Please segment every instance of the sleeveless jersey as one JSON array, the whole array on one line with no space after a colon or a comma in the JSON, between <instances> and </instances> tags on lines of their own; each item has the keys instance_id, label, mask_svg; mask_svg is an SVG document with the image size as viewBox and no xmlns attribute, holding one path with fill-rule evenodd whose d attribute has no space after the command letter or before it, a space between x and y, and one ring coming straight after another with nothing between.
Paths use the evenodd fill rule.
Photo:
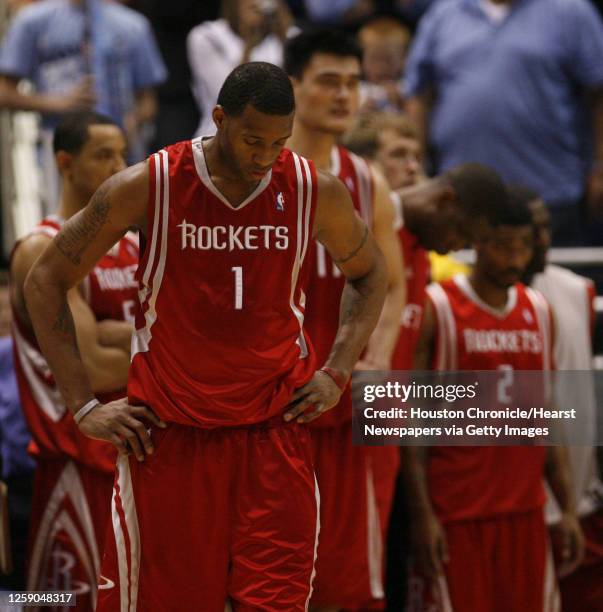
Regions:
<instances>
[{"instance_id":1,"label":"sleeveless jersey","mask_svg":"<svg viewBox=\"0 0 603 612\"><path fill-rule=\"evenodd\" d=\"M578 406L580 416L576 424L566 421L564 425L568 441L580 439L581 444L567 446L572 477L571 479L579 516L588 516L603 506L603 484L599 476L596 456L597 408L594 376L592 372L592 335L595 318L594 301L596 294L594 285L591 280L559 266L549 264L542 273L535 275L531 286L542 293L549 303L555 314L556 333L555 350L555 365L561 371L583 370L578 380L570 374L563 374L557 378L556 391L559 405ZM548 494L546 513L548 523L556 523L560 517L559 507L552 494ZM591 432L590 445L584 438L584 428ZM574 432L575 427L580 433Z\"/></svg>"},{"instance_id":2,"label":"sleeveless jersey","mask_svg":"<svg viewBox=\"0 0 603 612\"><path fill-rule=\"evenodd\" d=\"M139 299L128 390L131 402L147 404L164 420L206 428L252 424L280 415L295 389L308 381L316 370L313 350L304 329L305 296L303 290L308 271L307 260L317 196L315 171L312 163L284 148L271 170L239 207L234 208L211 181L200 138L170 146L149 158L150 186L147 241L138 271Z\"/></svg>"},{"instance_id":3,"label":"sleeveless jersey","mask_svg":"<svg viewBox=\"0 0 603 612\"><path fill-rule=\"evenodd\" d=\"M487 305L477 296L467 277L460 275L449 281L429 286L427 292L434 309L436 326L436 346L434 364L435 370L547 370L551 368L552 355L550 309L541 294L520 284L509 289L507 307L500 313ZM543 473L546 450L543 446L507 446L453 447L435 446L429 450L428 477L430 494L435 511L442 522L480 518L526 511L541 507L544 503Z\"/></svg>"},{"instance_id":4,"label":"sleeveless jersey","mask_svg":"<svg viewBox=\"0 0 603 612\"><path fill-rule=\"evenodd\" d=\"M316 352L317 363L320 368L327 360L335 338L339 324L339 311L341 297L346 279L333 262L323 245L316 241L312 241L310 254L311 266L308 290L308 304L306 312L306 325ZM374 188L371 170L366 161L342 147L334 147L331 156L331 173L342 181L349 191L355 208L368 226L372 227ZM351 393L349 385L344 392L338 404L319 418L309 424L313 427L331 427L351 420Z\"/></svg>"},{"instance_id":5,"label":"sleeveless jersey","mask_svg":"<svg viewBox=\"0 0 603 612\"><path fill-rule=\"evenodd\" d=\"M112 473L115 465L116 451L112 444L93 440L82 434L65 406L48 365L40 351L36 338L20 324L17 313L13 313L13 329L15 360L15 368L23 410L33 439L30 449L32 454L47 457L67 456L92 468ZM96 265L82 284L82 291L97 319L133 320L132 307L137 295L137 286L134 276L138 263L139 250L137 236L129 234L117 243ZM59 231L63 220L55 216L49 216L33 229L31 234L43 234L53 239ZM111 393L97 394L98 399L103 403L125 396L126 390L121 389Z\"/></svg>"},{"instance_id":6,"label":"sleeveless jersey","mask_svg":"<svg viewBox=\"0 0 603 612\"><path fill-rule=\"evenodd\" d=\"M418 238L404 226L401 197L395 191L391 195L395 206L396 214L396 226L404 263L406 278L406 304L401 318L400 331L397 343L392 356L392 370L411 370L413 365L413 357L421 326L426 295L426 288L429 281L430 271L430 263L427 251L419 245Z\"/></svg>"}]
</instances>

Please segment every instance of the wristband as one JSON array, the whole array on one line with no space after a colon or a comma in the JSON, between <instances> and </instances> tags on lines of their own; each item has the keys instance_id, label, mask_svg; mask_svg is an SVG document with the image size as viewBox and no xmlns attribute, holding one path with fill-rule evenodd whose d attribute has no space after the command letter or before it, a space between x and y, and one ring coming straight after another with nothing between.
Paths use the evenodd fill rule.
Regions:
<instances>
[{"instance_id":1,"label":"wristband","mask_svg":"<svg viewBox=\"0 0 603 612\"><path fill-rule=\"evenodd\" d=\"M334 369L329 367L323 366L319 371L328 376L334 381L341 391L344 391L348 385L349 377L344 376L343 374Z\"/></svg>"},{"instance_id":2,"label":"wristband","mask_svg":"<svg viewBox=\"0 0 603 612\"><path fill-rule=\"evenodd\" d=\"M101 403L98 399L94 398L88 402L76 412L73 416L74 421L79 425L82 419Z\"/></svg>"}]
</instances>

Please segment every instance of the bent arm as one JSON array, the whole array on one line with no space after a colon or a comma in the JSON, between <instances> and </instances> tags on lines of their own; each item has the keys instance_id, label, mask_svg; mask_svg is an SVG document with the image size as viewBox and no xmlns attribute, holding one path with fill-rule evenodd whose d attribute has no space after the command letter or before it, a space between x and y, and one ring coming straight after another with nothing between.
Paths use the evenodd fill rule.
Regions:
<instances>
[{"instance_id":1,"label":"bent arm","mask_svg":"<svg viewBox=\"0 0 603 612\"><path fill-rule=\"evenodd\" d=\"M364 360L367 364L381 370L390 370L392 354L395 348L399 333L401 316L406 302L406 282L401 250L398 238L394 228L394 209L390 194L389 187L381 174L373 171L375 185L374 216L373 230L376 241L384 256L388 272L388 289L381 315L378 323L368 343L367 351Z\"/></svg>"},{"instance_id":2,"label":"bent arm","mask_svg":"<svg viewBox=\"0 0 603 612\"><path fill-rule=\"evenodd\" d=\"M325 247L333 260L346 278L340 304L340 315L339 326L331 352L325 365L336 370L349 377L379 318L387 289L387 268L382 254L367 227L356 213L347 190L339 180L327 174L319 173L318 182L319 196L314 231L315 236Z\"/></svg>"},{"instance_id":3,"label":"bent arm","mask_svg":"<svg viewBox=\"0 0 603 612\"><path fill-rule=\"evenodd\" d=\"M133 226L145 231L146 227L145 219L148 194L148 163L143 162L110 178L97 190L87 207L67 221L59 233L43 252L34 265L25 282L24 291L29 315L41 348L51 369L68 408L74 413L93 397L93 388L78 347L76 328L68 294L90 271L98 260Z\"/></svg>"},{"instance_id":4,"label":"bent arm","mask_svg":"<svg viewBox=\"0 0 603 612\"><path fill-rule=\"evenodd\" d=\"M94 392L114 391L125 386L129 364L129 352L113 346L103 346L99 337L99 324L89 306L82 297L77 288L69 290L68 299L73 315L78 345L84 365ZM32 235L21 242L16 248L11 261L11 301L21 326L33 333L33 328L25 302L24 287L26 277L37 259L51 243L51 239L43 235Z\"/></svg>"}]
</instances>

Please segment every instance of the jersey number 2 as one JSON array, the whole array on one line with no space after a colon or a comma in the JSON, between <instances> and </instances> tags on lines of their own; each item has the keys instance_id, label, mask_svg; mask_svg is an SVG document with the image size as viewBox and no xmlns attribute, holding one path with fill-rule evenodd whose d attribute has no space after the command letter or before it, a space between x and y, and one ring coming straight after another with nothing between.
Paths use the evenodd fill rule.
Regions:
<instances>
[{"instance_id":1,"label":"jersey number 2","mask_svg":"<svg viewBox=\"0 0 603 612\"><path fill-rule=\"evenodd\" d=\"M235 266L230 269L234 274L234 306L235 310L242 310L243 304L243 270L241 266Z\"/></svg>"}]
</instances>

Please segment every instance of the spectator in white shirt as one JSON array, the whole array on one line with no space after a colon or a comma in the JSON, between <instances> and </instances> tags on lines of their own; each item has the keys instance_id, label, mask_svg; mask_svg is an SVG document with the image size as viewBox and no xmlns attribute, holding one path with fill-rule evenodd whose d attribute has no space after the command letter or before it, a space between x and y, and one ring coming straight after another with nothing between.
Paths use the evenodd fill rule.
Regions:
<instances>
[{"instance_id":1,"label":"spectator in white shirt","mask_svg":"<svg viewBox=\"0 0 603 612\"><path fill-rule=\"evenodd\" d=\"M219 90L227 75L238 65L251 61L265 61L281 66L283 57L283 43L292 24L291 15L283 0L225 0L223 4L223 17L217 20L203 23L191 30L187 40L188 57L193 81L193 89L201 114L201 122L196 135L210 136L215 133L211 112L216 102Z\"/></svg>"}]
</instances>

